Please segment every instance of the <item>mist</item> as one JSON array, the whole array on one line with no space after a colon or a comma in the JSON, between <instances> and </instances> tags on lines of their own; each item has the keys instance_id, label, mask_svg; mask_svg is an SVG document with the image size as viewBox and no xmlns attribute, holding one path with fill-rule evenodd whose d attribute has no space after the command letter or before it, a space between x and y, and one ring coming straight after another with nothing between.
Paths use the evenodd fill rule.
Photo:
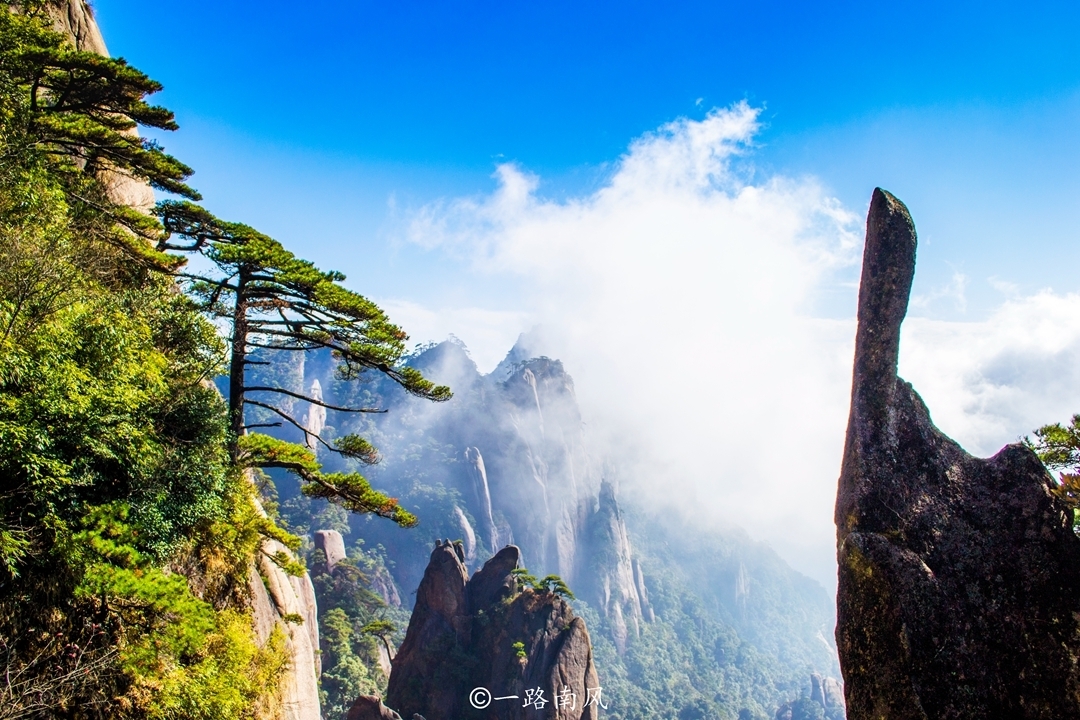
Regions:
<instances>
[{"instance_id":1,"label":"mist","mask_svg":"<svg viewBox=\"0 0 1080 720\"><path fill-rule=\"evenodd\" d=\"M431 252L469 258L468 284L495 277L516 279L519 296L495 308L425 308L401 299L385 302L393 317L420 339L443 339L450 331L466 342L482 371L490 371L519 332L533 328L531 347L563 361L575 382L593 450L617 466L622 496L701 526L738 525L770 544L794 567L835 589L833 506L848 410L857 284L865 209L844 208L812 178L757 177L751 158L760 111L744 103L713 111L700 121L680 119L634 141L600 188L558 201L541 196L539 178L512 164L498 166L495 192L430 204L412 215L405 236ZM1032 297L1007 297L985 322L944 322L916 316L930 300L918 298L904 329L900 371L921 392L939 426L975 453L988 454L1044 423L1062 419L1080 408L1080 297L1044 292ZM827 296L851 309L848 317L827 317L818 311ZM962 300L963 278L946 290Z\"/></svg>"}]
</instances>

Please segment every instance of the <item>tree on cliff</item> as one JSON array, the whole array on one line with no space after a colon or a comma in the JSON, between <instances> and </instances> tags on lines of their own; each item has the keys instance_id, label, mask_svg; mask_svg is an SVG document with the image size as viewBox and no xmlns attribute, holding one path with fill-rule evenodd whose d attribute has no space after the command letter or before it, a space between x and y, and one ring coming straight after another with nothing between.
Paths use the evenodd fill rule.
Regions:
<instances>
[{"instance_id":1,"label":"tree on cliff","mask_svg":"<svg viewBox=\"0 0 1080 720\"><path fill-rule=\"evenodd\" d=\"M171 225L168 237L160 217L126 206L117 188L150 186L193 201L200 196L184 182L192 170L137 133L138 126L175 130L171 113L146 101L161 86L122 61L76 50L62 30L75 12L89 17L84 1L20 0L0 6L0 718L73 716L99 718L253 717L273 705L290 662L284 625L260 638L252 621L250 574L266 537L284 533L260 509L242 467L286 467L301 475L312 489L355 510L377 512L407 525L413 519L355 474L327 475L306 448L243 432L230 432L231 415L207 380L221 374L225 344L203 311L229 302L227 275L215 302L198 307L195 299L177 291L174 272L200 292L206 287L183 273L183 257L168 253L189 227ZM330 347L339 353L347 374L369 369L386 372L415 392L439 400L449 393L398 367L404 335L371 304L337 285L337 273L321 273L249 228L221 223L191 205L186 221L204 220L227 233L199 247L220 270L231 252L237 272L252 268L275 279L254 282L273 288L309 343L292 342L290 349ZM361 439L343 438L335 449L370 460L376 455ZM245 404L243 374L233 406ZM249 306L250 317L259 321L270 311ZM321 322L302 322L303 312L317 312ZM254 285L232 298L254 298ZM291 342L261 334L267 344Z\"/></svg>"},{"instance_id":2,"label":"tree on cliff","mask_svg":"<svg viewBox=\"0 0 1080 720\"><path fill-rule=\"evenodd\" d=\"M161 231L155 219L110 197L109 182L103 178L123 176L193 201L201 198L198 192L185 183L193 170L165 152L157 142L138 136L137 126L167 130L177 129L172 111L147 103L145 97L160 90L162 86L124 61L74 49L64 37L52 30L48 2L23 0L0 14L0 47L4 47L0 70L0 123L6 164L27 168L41 165L61 190L78 234L116 247L141 264L161 269L175 268L180 259L157 252L153 245Z\"/></svg>"},{"instance_id":3,"label":"tree on cliff","mask_svg":"<svg viewBox=\"0 0 1080 720\"><path fill-rule=\"evenodd\" d=\"M1039 457L1049 469L1060 471L1056 492L1059 497L1067 503L1074 513L1073 524L1075 529L1080 528L1080 415L1074 415L1069 425L1053 424L1042 426L1034 432L1034 439L1025 438L1025 442Z\"/></svg>"},{"instance_id":4,"label":"tree on cliff","mask_svg":"<svg viewBox=\"0 0 1080 720\"><path fill-rule=\"evenodd\" d=\"M310 449L247 430L286 423L301 430L329 450L371 465L379 460L377 450L366 440L352 433L330 442L309 430L280 403L273 403L272 396L297 399L340 413L378 413L378 408L337 406L276 384L249 384L245 370L252 365L266 363L252 356L259 350L303 352L328 348L339 361L338 375L351 380L370 370L384 373L411 394L433 401L446 401L451 395L449 388L431 383L416 369L402 364L407 335L389 321L381 309L368 299L339 285L345 278L340 272L319 270L311 263L296 257L275 240L243 224L222 221L192 202L166 201L157 205L157 214L165 230L156 250L196 253L209 260L212 270L206 273L177 272L206 312L230 324L229 424L231 432L231 454L235 462L248 467L283 468L301 477L305 495L325 498L355 512L377 514L409 527L417 521L393 499L373 490L361 473L324 474ZM277 418L276 422L246 424L248 407L262 408Z\"/></svg>"}]
</instances>

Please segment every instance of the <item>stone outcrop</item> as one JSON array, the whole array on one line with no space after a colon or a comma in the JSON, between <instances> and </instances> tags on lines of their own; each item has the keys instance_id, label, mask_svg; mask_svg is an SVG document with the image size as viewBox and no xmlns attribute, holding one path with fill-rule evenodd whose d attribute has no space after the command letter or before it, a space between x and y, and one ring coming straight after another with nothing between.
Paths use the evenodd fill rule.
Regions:
<instances>
[{"instance_id":1,"label":"stone outcrop","mask_svg":"<svg viewBox=\"0 0 1080 720\"><path fill-rule=\"evenodd\" d=\"M845 709L845 704L842 685L834 678L823 676L814 672L811 676L811 690L810 699L819 705L828 713L836 709L843 713Z\"/></svg>"},{"instance_id":2,"label":"stone outcrop","mask_svg":"<svg viewBox=\"0 0 1080 720\"><path fill-rule=\"evenodd\" d=\"M874 194L869 213L860 292L851 407L836 507L838 550L837 642L844 679L848 716L854 720L877 718L1063 718L1080 716L1080 625L1080 539L1072 532L1071 515L1052 494L1053 480L1029 448L1010 444L989 460L972 457L934 426L925 405L909 384L896 376L901 325L906 312L915 265L916 233L907 209L895 197L879 189Z\"/></svg>"},{"instance_id":3,"label":"stone outcrop","mask_svg":"<svg viewBox=\"0 0 1080 720\"><path fill-rule=\"evenodd\" d=\"M325 406L314 403L308 403L308 407L302 419L302 424L305 430L305 445L312 450L318 450L317 437L321 435L326 425L327 413ZM317 401L323 401L321 384L317 378L312 381L308 391L308 396Z\"/></svg>"},{"instance_id":4,"label":"stone outcrop","mask_svg":"<svg viewBox=\"0 0 1080 720\"><path fill-rule=\"evenodd\" d=\"M265 642L276 624L284 622L289 660L289 672L284 676L280 695L282 720L317 720L321 717L318 693L319 655L316 650L319 646L318 616L313 586L307 573L301 577L290 576L269 558L282 551L292 557L288 548L273 539L265 543L257 565L249 574L249 585L254 624L261 643ZM303 621L299 624L285 621L285 617L297 617Z\"/></svg>"},{"instance_id":5,"label":"stone outcrop","mask_svg":"<svg viewBox=\"0 0 1080 720\"><path fill-rule=\"evenodd\" d=\"M492 503L486 469L482 455L476 447L468 447L464 452L464 457L470 470L475 503L489 549L493 549L501 546L499 534L492 515Z\"/></svg>"},{"instance_id":6,"label":"stone outcrop","mask_svg":"<svg viewBox=\"0 0 1080 720\"><path fill-rule=\"evenodd\" d=\"M633 558L626 526L611 483L602 481L596 509L589 515L579 553L580 561L584 566L578 569L576 587L580 587L582 597L595 607L602 616L610 622L612 637L619 652L625 652L629 637L640 635L640 623L646 619L654 617L648 602L643 575L639 566Z\"/></svg>"},{"instance_id":7,"label":"stone outcrop","mask_svg":"<svg viewBox=\"0 0 1080 720\"><path fill-rule=\"evenodd\" d=\"M379 565L371 577L371 590L383 600L389 607L400 608L402 603L397 587L390 573L385 566Z\"/></svg>"},{"instance_id":8,"label":"stone outcrop","mask_svg":"<svg viewBox=\"0 0 1080 720\"><path fill-rule=\"evenodd\" d=\"M326 568L328 572L332 572L335 566L347 557L344 541L342 535L337 530L319 530L314 532L314 544L315 548L323 551L326 559Z\"/></svg>"},{"instance_id":9,"label":"stone outcrop","mask_svg":"<svg viewBox=\"0 0 1080 720\"><path fill-rule=\"evenodd\" d=\"M56 29L66 35L78 50L94 53L105 56L109 55L105 42L88 3L83 0L67 0L63 2L49 3L47 10L52 18Z\"/></svg>"},{"instance_id":10,"label":"stone outcrop","mask_svg":"<svg viewBox=\"0 0 1080 720\"><path fill-rule=\"evenodd\" d=\"M593 663L590 639L583 620L575 616L566 601L552 593L518 589L512 570L519 564L520 552L514 545L502 549L468 580L461 544L438 541L418 591L416 605L404 641L394 660L385 702L405 717L420 715L431 720L457 720L461 718L520 720L542 717L563 720L596 720L596 704L585 707L588 690L600 687ZM541 711L522 702L539 688L547 704ZM556 693L569 701L557 706Z\"/></svg>"},{"instance_id":11,"label":"stone outcrop","mask_svg":"<svg viewBox=\"0 0 1080 720\"><path fill-rule=\"evenodd\" d=\"M454 517L461 532L466 562L471 564L476 558L476 535L468 519L460 507L454 506Z\"/></svg>"},{"instance_id":12,"label":"stone outcrop","mask_svg":"<svg viewBox=\"0 0 1080 720\"><path fill-rule=\"evenodd\" d=\"M400 715L384 705L379 697L360 695L347 713L346 720L402 720Z\"/></svg>"}]
</instances>

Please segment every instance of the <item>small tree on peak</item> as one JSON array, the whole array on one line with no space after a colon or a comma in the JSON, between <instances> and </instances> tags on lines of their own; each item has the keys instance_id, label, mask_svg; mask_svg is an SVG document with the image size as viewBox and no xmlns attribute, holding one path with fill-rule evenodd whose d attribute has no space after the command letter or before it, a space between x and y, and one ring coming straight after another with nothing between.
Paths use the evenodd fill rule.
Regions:
<instances>
[{"instance_id":1,"label":"small tree on peak","mask_svg":"<svg viewBox=\"0 0 1080 720\"><path fill-rule=\"evenodd\" d=\"M562 596L573 600L575 596L559 575L550 574L539 580L525 568L519 567L512 570L511 575L517 582L521 588L527 587L539 592Z\"/></svg>"},{"instance_id":2,"label":"small tree on peak","mask_svg":"<svg viewBox=\"0 0 1080 720\"><path fill-rule=\"evenodd\" d=\"M389 640L398 629L391 621L384 619L378 619L367 623L360 628L361 633L368 634L378 638L383 644L386 650L388 658L393 659L394 654L390 645Z\"/></svg>"},{"instance_id":3,"label":"small tree on peak","mask_svg":"<svg viewBox=\"0 0 1080 720\"><path fill-rule=\"evenodd\" d=\"M575 596L560 576L552 574L546 576L536 583L537 590L557 595L571 599Z\"/></svg>"},{"instance_id":4,"label":"small tree on peak","mask_svg":"<svg viewBox=\"0 0 1080 720\"><path fill-rule=\"evenodd\" d=\"M1025 444L1034 451L1049 469L1059 471L1058 483L1054 493L1066 503L1073 512L1073 529L1080 531L1080 414L1073 416L1069 425L1056 424L1046 425L1034 431L1034 439L1024 438Z\"/></svg>"},{"instance_id":5,"label":"small tree on peak","mask_svg":"<svg viewBox=\"0 0 1080 720\"><path fill-rule=\"evenodd\" d=\"M415 525L416 519L398 506L396 501L373 490L360 473L322 474L314 454L305 447L246 431L268 425L291 424L330 451L373 465L379 458L377 450L361 436L347 435L331 442L307 428L274 397L294 398L340 413L382 413L380 408L338 406L276 385L249 384L246 369L262 362L251 357L256 350L308 351L328 348L339 362L337 373L344 379L355 379L368 370L385 374L412 395L438 402L451 398L450 388L433 384L414 368L404 365L407 335L389 320L376 304L339 284L346 278L338 271L323 271L295 256L275 240L243 224L221 221L200 206L184 201L159 202L156 213L166 231L156 247L159 252L197 253L209 261L211 271L203 273L179 271L177 275L206 312L230 325L229 419L233 460L246 467L285 468L302 478L305 495L326 498L356 512L368 512L388 517L403 525ZM278 422L246 424L245 408L259 407L278 418Z\"/></svg>"}]
</instances>

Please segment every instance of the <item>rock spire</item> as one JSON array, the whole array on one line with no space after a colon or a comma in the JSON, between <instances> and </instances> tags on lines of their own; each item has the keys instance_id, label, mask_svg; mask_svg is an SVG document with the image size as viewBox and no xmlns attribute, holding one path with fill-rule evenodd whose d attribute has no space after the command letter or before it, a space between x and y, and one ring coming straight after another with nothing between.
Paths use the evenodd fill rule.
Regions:
<instances>
[{"instance_id":1,"label":"rock spire","mask_svg":"<svg viewBox=\"0 0 1080 720\"><path fill-rule=\"evenodd\" d=\"M926 406L911 385L896 376L901 324L905 316L915 267L916 233L907 208L890 193L877 189L870 206L860 288L852 398L835 514L838 536L837 644L843 673L848 717L852 720L950 718L1060 718L1080 716L1080 539L1072 532L1072 517L1052 493L1053 480L1031 450L1019 444L1008 445L991 459L974 458L934 426Z\"/></svg>"}]
</instances>

